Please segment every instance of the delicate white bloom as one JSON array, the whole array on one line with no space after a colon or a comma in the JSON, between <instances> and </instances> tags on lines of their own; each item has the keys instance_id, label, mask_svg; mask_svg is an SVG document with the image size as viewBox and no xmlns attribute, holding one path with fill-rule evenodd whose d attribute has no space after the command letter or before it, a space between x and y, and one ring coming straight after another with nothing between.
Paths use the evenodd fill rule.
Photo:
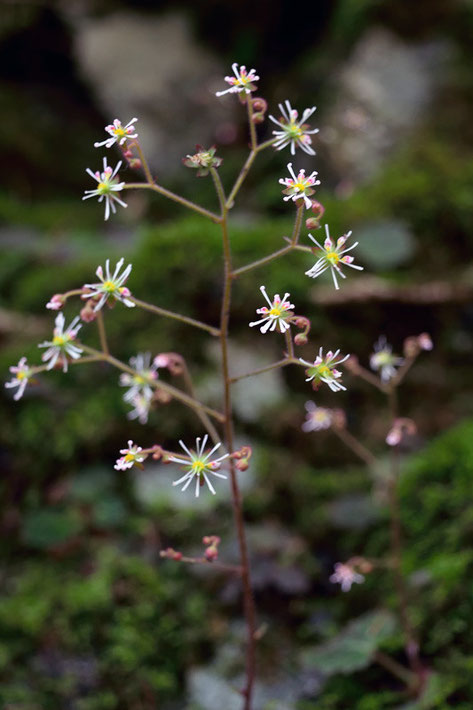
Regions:
<instances>
[{"instance_id":1,"label":"delicate white bloom","mask_svg":"<svg viewBox=\"0 0 473 710\"><path fill-rule=\"evenodd\" d=\"M256 75L256 70L252 69L248 72L244 65L238 67L238 63L235 63L231 66L235 76L226 76L225 81L230 84L230 88L223 91L216 92L216 96L221 96L228 93L234 93L245 92L247 95L258 88L252 83L258 81L260 77Z\"/></svg>"},{"instance_id":2,"label":"delicate white bloom","mask_svg":"<svg viewBox=\"0 0 473 710\"><path fill-rule=\"evenodd\" d=\"M286 108L281 104L278 105L282 116L281 120L277 120L271 114L269 117L281 130L273 130L273 134L278 138L273 145L277 150L281 150L290 144L291 155L295 155L295 151L296 147L300 147L303 151L310 155L315 155L315 151L311 147L312 140L310 135L318 133L318 129L308 130L309 126L305 123L315 111L317 107L313 107L305 109L300 120L298 120L298 112L291 107L290 102L286 100Z\"/></svg>"},{"instance_id":3,"label":"delicate white bloom","mask_svg":"<svg viewBox=\"0 0 473 710\"><path fill-rule=\"evenodd\" d=\"M332 411L323 407L319 407L312 401L308 401L305 405L307 412L306 419L302 426L302 430L306 432L317 431L328 429L332 425L333 419Z\"/></svg>"},{"instance_id":4,"label":"delicate white bloom","mask_svg":"<svg viewBox=\"0 0 473 710\"><path fill-rule=\"evenodd\" d=\"M131 420L137 419L142 424L146 424L148 420L150 408L151 408L151 397L140 393L133 397L130 403L134 408L127 414L127 418Z\"/></svg>"},{"instance_id":5,"label":"delicate white bloom","mask_svg":"<svg viewBox=\"0 0 473 710\"><path fill-rule=\"evenodd\" d=\"M110 137L103 141L94 143L94 147L100 147L104 146L108 148L112 147L114 144L121 145L128 139L133 139L138 137L138 134L133 132L137 129L133 125L138 119L135 117L130 120L124 127L118 119L114 119L113 123L105 127L105 131L110 134Z\"/></svg>"},{"instance_id":6,"label":"delicate white bloom","mask_svg":"<svg viewBox=\"0 0 473 710\"><path fill-rule=\"evenodd\" d=\"M115 202L126 208L127 204L118 197L117 193L123 190L125 182L119 182L116 176L122 163L120 160L114 169L107 165L107 160L104 156L103 163L103 171L92 172L88 167L85 171L97 181L98 185L96 189L92 190L86 190L82 199L85 200L94 197L98 197L98 201L101 202L105 199L105 220L109 220L110 210L114 213L116 212Z\"/></svg>"},{"instance_id":7,"label":"delicate white bloom","mask_svg":"<svg viewBox=\"0 0 473 710\"><path fill-rule=\"evenodd\" d=\"M185 491L192 481L196 478L196 485L195 494L198 498L200 487L205 482L210 489L211 493L215 495L215 491L208 475L213 475L220 478L226 479L225 475L217 472L221 465L221 461L227 458L230 454L226 454L216 459L210 460L215 451L222 445L220 443L216 444L208 453L204 453L205 448L209 435L205 435L201 444L201 438L196 438L196 450L189 450L181 439L179 443L189 458L182 458L175 456L168 457L168 460L182 465L187 468L185 475L173 482L173 486L183 484L182 491Z\"/></svg>"},{"instance_id":8,"label":"delicate white bloom","mask_svg":"<svg viewBox=\"0 0 473 710\"><path fill-rule=\"evenodd\" d=\"M134 374L125 372L120 375L119 382L120 386L129 388L123 397L126 402L136 404L135 400L137 396L141 395L150 400L153 398L153 383L157 380L158 376L157 371L158 367L156 363L151 363L151 352L139 353L134 357L130 358L129 363L135 371Z\"/></svg>"},{"instance_id":9,"label":"delicate white bloom","mask_svg":"<svg viewBox=\"0 0 473 710\"><path fill-rule=\"evenodd\" d=\"M27 357L22 357L16 366L11 366L9 369L13 376L11 380L5 383L5 388L16 388L17 390L12 398L17 401L22 397L29 380L33 376L33 372L27 365Z\"/></svg>"},{"instance_id":10,"label":"delicate white bloom","mask_svg":"<svg viewBox=\"0 0 473 710\"><path fill-rule=\"evenodd\" d=\"M306 382L313 381L312 388L317 389L321 382L326 383L332 391L336 392L347 389L341 383L342 373L336 367L347 360L350 356L348 355L336 361L338 355L341 351L336 349L335 353L329 350L324 357L322 346L319 351L319 354L312 364L300 358L300 362L307 366L306 375L307 375Z\"/></svg>"},{"instance_id":11,"label":"delicate white bloom","mask_svg":"<svg viewBox=\"0 0 473 710\"><path fill-rule=\"evenodd\" d=\"M332 583L339 583L343 592L348 592L354 583L360 584L364 582L365 578L364 576L356 572L351 565L342 563L336 563L334 566L335 571L329 578Z\"/></svg>"},{"instance_id":12,"label":"delicate white bloom","mask_svg":"<svg viewBox=\"0 0 473 710\"><path fill-rule=\"evenodd\" d=\"M96 274L102 283L88 284L83 285L89 291L81 296L84 300L94 297L101 296L94 308L95 313L101 309L110 296L130 307L136 306L129 298L131 294L128 288L124 286L132 270L132 265L130 264L120 273L125 259L121 258L116 265L113 275L110 270L110 262L107 258L105 266L105 276L101 265L97 268Z\"/></svg>"},{"instance_id":13,"label":"delicate white bloom","mask_svg":"<svg viewBox=\"0 0 473 710\"><path fill-rule=\"evenodd\" d=\"M354 265L352 256L346 256L345 254L355 248L358 244L358 241L346 249L343 248L347 240L351 235L351 231L339 238L335 244L330 237L328 224L325 225L326 237L323 248L319 243L311 234L308 234L309 238L317 245L318 249L315 253L319 254L319 249L321 254L318 260L312 268L305 272L310 278L316 278L330 268L336 290L339 289L337 278L337 274L343 278L347 276L341 271L341 266L345 265L358 270L363 270L363 267Z\"/></svg>"},{"instance_id":14,"label":"delicate white bloom","mask_svg":"<svg viewBox=\"0 0 473 710\"><path fill-rule=\"evenodd\" d=\"M147 455L142 453L143 449L136 445L134 445L132 440L128 440L128 447L119 451L123 455L117 459L114 469L122 471L133 467L136 463L141 464L146 459Z\"/></svg>"},{"instance_id":15,"label":"delicate white bloom","mask_svg":"<svg viewBox=\"0 0 473 710\"><path fill-rule=\"evenodd\" d=\"M52 369L60 356L63 362L63 371L67 373L68 367L67 355L73 359L79 359L83 351L74 342L82 325L79 316L75 317L66 330L64 330L65 320L64 314L61 311L56 317L52 341L45 341L37 346L41 348L49 348L42 354L42 361L45 362L49 361L47 367L48 370Z\"/></svg>"},{"instance_id":16,"label":"delicate white bloom","mask_svg":"<svg viewBox=\"0 0 473 710\"><path fill-rule=\"evenodd\" d=\"M283 178L279 179L279 183L285 186L286 189L282 192L285 194L284 201L292 200L296 201L303 198L307 210L313 205L308 197L314 193L313 187L319 185L320 181L316 179L318 173L314 171L308 176L305 175L305 170L301 169L297 175L297 177L292 168L292 163L288 163L287 167L291 175L291 178Z\"/></svg>"},{"instance_id":17,"label":"delicate white bloom","mask_svg":"<svg viewBox=\"0 0 473 710\"><path fill-rule=\"evenodd\" d=\"M261 325L260 332L265 333L270 330L273 331L277 328L279 332L284 333L290 328L290 324L287 319L293 314L289 311L295 307L288 300L290 294L286 293L281 301L279 294L275 295L272 302L269 298L263 285L260 289L268 304L269 308L265 306L256 310L257 313L265 316L260 320L249 323L250 327Z\"/></svg>"},{"instance_id":18,"label":"delicate white bloom","mask_svg":"<svg viewBox=\"0 0 473 710\"><path fill-rule=\"evenodd\" d=\"M385 336L380 336L377 342L374 346L374 353L371 354L370 359L370 367L375 371L380 371L380 377L383 382L387 382L396 375L396 368L403 364L404 360L402 357L397 356L392 353L392 346L388 344Z\"/></svg>"}]
</instances>

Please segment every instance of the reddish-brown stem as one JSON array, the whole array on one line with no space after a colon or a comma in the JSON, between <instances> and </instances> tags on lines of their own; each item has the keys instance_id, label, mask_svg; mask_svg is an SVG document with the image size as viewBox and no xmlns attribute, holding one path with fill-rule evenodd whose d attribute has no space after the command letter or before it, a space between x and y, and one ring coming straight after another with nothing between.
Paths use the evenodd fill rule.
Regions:
<instances>
[{"instance_id":1,"label":"reddish-brown stem","mask_svg":"<svg viewBox=\"0 0 473 710\"><path fill-rule=\"evenodd\" d=\"M195 558L191 557L183 556L178 559L174 558L176 562L181 562L191 564L201 564L207 567L213 567L219 570L233 573L238 574L242 574L242 567L235 565L230 565L216 561L211 562L204 557Z\"/></svg>"},{"instance_id":2,"label":"reddish-brown stem","mask_svg":"<svg viewBox=\"0 0 473 710\"><path fill-rule=\"evenodd\" d=\"M96 319L98 327L100 342L102 350L105 355L109 355L109 349L107 340L103 314L101 310L98 310Z\"/></svg>"},{"instance_id":3,"label":"reddish-brown stem","mask_svg":"<svg viewBox=\"0 0 473 710\"><path fill-rule=\"evenodd\" d=\"M345 445L349 448L362 460L369 466L371 466L375 464L377 460L375 456L348 431L347 429L334 426L333 429L334 433L342 440Z\"/></svg>"},{"instance_id":4,"label":"reddish-brown stem","mask_svg":"<svg viewBox=\"0 0 473 710\"><path fill-rule=\"evenodd\" d=\"M246 686L243 693L244 699L243 710L251 710L255 671L255 643L256 623L255 608L251 582L248 550L244 525L242 499L238 484L236 467L232 457L229 462L233 508L240 553L244 606L247 630L246 669ZM234 447L233 420L228 345L228 332L230 313L232 281L232 265L231 252L227 221L228 210L222 187L217 173L214 179L220 203L223 207L221 221L224 263L224 279L220 326L220 339L222 359L222 374L224 390L224 426L225 440L228 451L232 452Z\"/></svg>"}]
</instances>

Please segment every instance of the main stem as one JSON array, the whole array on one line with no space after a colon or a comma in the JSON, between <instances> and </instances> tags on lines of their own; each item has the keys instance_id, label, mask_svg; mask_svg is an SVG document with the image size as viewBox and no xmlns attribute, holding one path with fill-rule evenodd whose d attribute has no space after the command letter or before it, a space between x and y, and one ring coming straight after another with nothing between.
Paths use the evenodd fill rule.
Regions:
<instances>
[{"instance_id":1,"label":"main stem","mask_svg":"<svg viewBox=\"0 0 473 710\"><path fill-rule=\"evenodd\" d=\"M232 502L239 546L243 589L244 607L247 631L246 676L246 686L244 690L244 710L251 710L252 704L252 696L255 674L255 636L256 628L255 609L250 574L248 551L244 525L242 499L238 484L234 460L230 459L229 463L232 495ZM233 420L228 345L228 332L230 312L232 281L232 263L227 221L228 213L222 188L217 175L213 175L222 208L221 224L223 241L224 269L224 282L220 326L220 338L222 361L222 374L224 390L224 428L225 442L229 453L233 452L234 446Z\"/></svg>"}]
</instances>

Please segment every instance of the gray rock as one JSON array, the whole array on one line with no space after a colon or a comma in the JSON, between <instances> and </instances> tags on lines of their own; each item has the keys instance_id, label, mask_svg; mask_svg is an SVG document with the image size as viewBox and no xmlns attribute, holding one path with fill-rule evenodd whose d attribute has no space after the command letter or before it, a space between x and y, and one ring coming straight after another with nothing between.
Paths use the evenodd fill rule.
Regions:
<instances>
[{"instance_id":1,"label":"gray rock","mask_svg":"<svg viewBox=\"0 0 473 710\"><path fill-rule=\"evenodd\" d=\"M383 161L422 121L446 72L451 52L447 42L439 40L408 45L394 35L382 29L370 29L361 39L336 78L336 92L338 96L331 114L327 115L326 128L319 137L331 146L331 157L349 185L372 178L378 171Z\"/></svg>"}]
</instances>

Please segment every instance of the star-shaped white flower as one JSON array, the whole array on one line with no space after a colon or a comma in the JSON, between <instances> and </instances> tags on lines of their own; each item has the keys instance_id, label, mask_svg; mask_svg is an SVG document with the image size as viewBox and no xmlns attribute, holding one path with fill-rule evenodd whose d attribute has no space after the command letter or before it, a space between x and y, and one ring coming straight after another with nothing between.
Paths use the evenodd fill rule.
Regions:
<instances>
[{"instance_id":1,"label":"star-shaped white flower","mask_svg":"<svg viewBox=\"0 0 473 710\"><path fill-rule=\"evenodd\" d=\"M96 189L92 190L86 190L82 200L85 200L94 197L98 197L99 202L105 201L105 220L109 220L110 211L116 214L116 209L115 202L119 204L123 207L127 207L127 204L120 199L117 194L124 189L125 182L119 182L116 176L123 162L119 161L114 169L107 165L107 158L103 158L103 171L92 172L88 167L86 171L91 177L97 181L98 185Z\"/></svg>"},{"instance_id":2,"label":"star-shaped white flower","mask_svg":"<svg viewBox=\"0 0 473 710\"><path fill-rule=\"evenodd\" d=\"M330 428L333 421L332 410L317 406L313 401L308 401L305 405L307 412L306 419L302 426L302 430L306 432L318 431Z\"/></svg>"},{"instance_id":3,"label":"star-shaped white flower","mask_svg":"<svg viewBox=\"0 0 473 710\"><path fill-rule=\"evenodd\" d=\"M33 371L27 366L27 357L22 357L16 366L11 366L9 369L13 376L11 380L5 383L5 388L14 388L17 390L12 398L17 401L21 398L29 381L33 375Z\"/></svg>"},{"instance_id":4,"label":"star-shaped white flower","mask_svg":"<svg viewBox=\"0 0 473 710\"><path fill-rule=\"evenodd\" d=\"M223 460L228 458L229 454L225 454L217 459L211 460L212 455L216 452L221 445L220 443L216 444L208 453L204 453L206 444L209 436L205 435L201 443L201 437L196 439L196 450L189 450L182 440L178 442L189 458L183 458L175 456L170 456L167 460L181 464L187 469L185 475L173 482L174 486L184 484L181 491L185 491L194 479L196 480L195 494L198 498L201 485L206 483L212 494L216 493L210 480L209 476L212 475L220 478L227 479L225 475L217 472L220 467Z\"/></svg>"},{"instance_id":5,"label":"star-shaped white flower","mask_svg":"<svg viewBox=\"0 0 473 710\"><path fill-rule=\"evenodd\" d=\"M364 576L356 572L351 565L340 563L336 563L334 566L335 571L329 578L332 583L339 583L343 592L348 592L354 583L360 584L364 582L365 578Z\"/></svg>"},{"instance_id":6,"label":"star-shaped white flower","mask_svg":"<svg viewBox=\"0 0 473 710\"><path fill-rule=\"evenodd\" d=\"M316 244L317 248L314 252L319 258L312 268L305 272L310 278L316 278L328 269L331 270L335 288L339 289L337 278L337 274L343 278L347 276L341 271L341 266L345 265L357 270L363 270L363 267L353 264L353 257L346 254L357 246L358 241L346 249L343 248L347 240L352 235L351 231L339 238L335 244L330 237L328 224L325 225L326 237L323 248L319 243L311 234L308 234L309 238Z\"/></svg>"},{"instance_id":7,"label":"star-shaped white flower","mask_svg":"<svg viewBox=\"0 0 473 710\"><path fill-rule=\"evenodd\" d=\"M121 471L132 468L136 464L140 464L147 458L147 454L142 454L143 448L136 445L134 445L132 440L129 440L127 448L120 450L122 456L118 458L114 467L117 470Z\"/></svg>"},{"instance_id":8,"label":"star-shaped white flower","mask_svg":"<svg viewBox=\"0 0 473 710\"><path fill-rule=\"evenodd\" d=\"M49 361L47 367L48 370L52 369L55 365L60 356L63 362L63 371L67 373L68 367L68 356L74 359L79 359L83 351L74 342L82 325L79 316L75 317L68 327L64 331L65 319L64 315L61 311L56 317L52 341L46 341L38 345L38 347L47 349L42 356L42 361L45 362Z\"/></svg>"},{"instance_id":9,"label":"star-shaped white flower","mask_svg":"<svg viewBox=\"0 0 473 710\"><path fill-rule=\"evenodd\" d=\"M130 358L129 363L135 372L133 374L127 372L121 373L119 380L120 386L129 388L123 396L124 401L135 404L135 398L139 395L143 396L149 400L152 399L154 390L153 383L158 379L158 366L155 362L151 363L151 352L139 353L135 356Z\"/></svg>"},{"instance_id":10,"label":"star-shaped white flower","mask_svg":"<svg viewBox=\"0 0 473 710\"><path fill-rule=\"evenodd\" d=\"M249 323L250 327L261 325L260 332L265 333L270 330L273 331L277 328L279 332L284 333L290 328L290 322L287 320L293 315L290 311L295 307L287 300L291 294L286 293L282 300L277 293L272 302L269 298L263 285L260 289L268 304L269 308L265 306L256 310L257 313L264 316L261 320Z\"/></svg>"},{"instance_id":11,"label":"star-shaped white flower","mask_svg":"<svg viewBox=\"0 0 473 710\"><path fill-rule=\"evenodd\" d=\"M288 99L284 108L283 104L278 104L282 117L279 121L271 115L269 115L270 120L278 126L280 130L272 130L277 139L273 145L278 150L282 150L289 144L291 153L294 156L296 147L300 147L303 151L310 155L315 155L315 151L311 147L312 140L311 135L318 133L318 129L309 130L309 126L306 122L315 111L317 107L313 107L305 109L300 120L298 120L298 111L292 108Z\"/></svg>"},{"instance_id":12,"label":"star-shaped white flower","mask_svg":"<svg viewBox=\"0 0 473 710\"><path fill-rule=\"evenodd\" d=\"M243 64L239 68L237 63L232 64L232 69L234 73L234 76L226 76L225 81L230 84L230 88L223 91L216 92L216 96L221 96L228 93L235 93L244 92L248 94L257 89L254 82L258 81L260 77L256 75L256 70L252 69L248 72Z\"/></svg>"},{"instance_id":13,"label":"star-shaped white flower","mask_svg":"<svg viewBox=\"0 0 473 710\"><path fill-rule=\"evenodd\" d=\"M329 350L324 357L322 346L317 357L312 364L300 358L300 362L307 366L306 373L307 377L306 382L312 381L312 386L314 390L318 389L321 382L326 383L332 391L336 392L347 389L341 383L342 373L335 368L346 360L351 356L347 355L337 361L336 359L340 352L340 349L333 352Z\"/></svg>"},{"instance_id":14,"label":"star-shaped white flower","mask_svg":"<svg viewBox=\"0 0 473 710\"><path fill-rule=\"evenodd\" d=\"M94 307L95 312L101 309L110 296L116 300L120 301L130 308L136 305L128 298L131 294L128 288L124 286L132 270L132 265L130 264L120 273L125 259L121 258L116 265L113 275L110 270L110 262L107 258L105 266L105 276L101 265L97 268L96 273L101 283L91 284L85 284L84 287L88 291L80 297L87 299L94 297L100 297L97 303Z\"/></svg>"},{"instance_id":15,"label":"star-shaped white flower","mask_svg":"<svg viewBox=\"0 0 473 710\"><path fill-rule=\"evenodd\" d=\"M307 210L312 206L311 200L308 198L316 191L312 188L320 184L320 181L316 179L318 173L314 171L308 176L305 175L305 170L301 169L297 175L294 173L291 162L287 166L291 176L290 178L283 178L279 179L279 183L285 186L283 193L285 194L284 201L292 200L296 201L303 198Z\"/></svg>"},{"instance_id":16,"label":"star-shaped white flower","mask_svg":"<svg viewBox=\"0 0 473 710\"><path fill-rule=\"evenodd\" d=\"M370 359L370 367L375 371L379 371L382 382L387 382L395 376L397 371L396 368L403 364L404 360L403 358L393 354L391 345L387 343L387 340L385 336L380 336L374 347L374 353L371 354Z\"/></svg>"},{"instance_id":17,"label":"star-shaped white flower","mask_svg":"<svg viewBox=\"0 0 473 710\"><path fill-rule=\"evenodd\" d=\"M110 137L103 141L94 143L94 147L100 147L104 146L108 148L112 147L115 143L120 146L128 139L133 139L138 137L138 134L134 132L136 128L133 124L138 120L136 117L130 120L124 127L118 118L114 119L113 123L105 127L105 131L110 134Z\"/></svg>"}]
</instances>

